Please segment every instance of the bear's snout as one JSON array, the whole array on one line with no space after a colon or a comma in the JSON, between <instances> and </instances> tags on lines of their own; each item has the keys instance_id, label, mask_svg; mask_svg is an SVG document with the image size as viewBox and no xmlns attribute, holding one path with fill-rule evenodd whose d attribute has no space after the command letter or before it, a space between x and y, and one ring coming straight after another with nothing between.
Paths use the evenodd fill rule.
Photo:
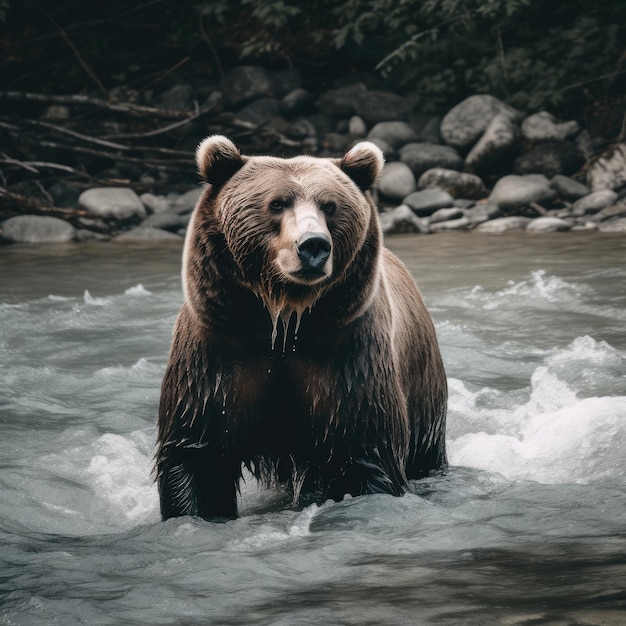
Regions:
<instances>
[{"instance_id":1,"label":"bear's snout","mask_svg":"<svg viewBox=\"0 0 626 626\"><path fill-rule=\"evenodd\" d=\"M321 274L331 252L331 243L329 238L323 233L307 232L296 243L296 252L302 264L302 273L314 273Z\"/></svg>"}]
</instances>

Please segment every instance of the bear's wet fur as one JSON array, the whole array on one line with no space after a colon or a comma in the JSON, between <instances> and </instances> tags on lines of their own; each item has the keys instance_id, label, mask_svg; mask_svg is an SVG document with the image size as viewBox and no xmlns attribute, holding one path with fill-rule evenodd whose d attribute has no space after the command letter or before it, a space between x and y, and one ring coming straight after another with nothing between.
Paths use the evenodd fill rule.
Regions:
<instances>
[{"instance_id":1,"label":"bear's wet fur","mask_svg":"<svg viewBox=\"0 0 626 626\"><path fill-rule=\"evenodd\" d=\"M445 466L446 379L433 324L411 275L399 259L383 246L377 210L371 195L383 165L382 153L373 143L359 143L341 159L245 157L228 138L213 135L200 144L196 154L200 175L208 184L191 217L183 255L184 302L175 325L169 361L162 385L158 425L157 474L162 518L191 515L213 520L237 517L237 490L244 466L265 484L283 484L296 503L304 498L320 501L372 493L402 494L408 487L408 480Z\"/></svg>"}]
</instances>

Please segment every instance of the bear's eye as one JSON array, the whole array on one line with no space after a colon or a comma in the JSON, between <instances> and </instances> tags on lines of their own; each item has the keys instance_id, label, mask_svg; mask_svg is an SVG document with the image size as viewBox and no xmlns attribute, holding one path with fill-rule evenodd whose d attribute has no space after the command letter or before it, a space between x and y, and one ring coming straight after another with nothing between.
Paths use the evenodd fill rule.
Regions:
<instances>
[{"instance_id":1,"label":"bear's eye","mask_svg":"<svg viewBox=\"0 0 626 626\"><path fill-rule=\"evenodd\" d=\"M327 215L333 215L336 211L336 203L332 201L328 201L321 204L321 210Z\"/></svg>"},{"instance_id":2,"label":"bear's eye","mask_svg":"<svg viewBox=\"0 0 626 626\"><path fill-rule=\"evenodd\" d=\"M279 213L288 208L289 202L288 200L278 198L270 201L269 206L270 211L275 213Z\"/></svg>"}]
</instances>

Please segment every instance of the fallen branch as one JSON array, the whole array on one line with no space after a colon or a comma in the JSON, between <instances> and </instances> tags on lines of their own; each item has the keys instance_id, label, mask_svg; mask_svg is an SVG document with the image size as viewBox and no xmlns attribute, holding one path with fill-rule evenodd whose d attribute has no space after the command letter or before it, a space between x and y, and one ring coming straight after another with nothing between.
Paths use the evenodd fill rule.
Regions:
<instances>
[{"instance_id":1,"label":"fallen branch","mask_svg":"<svg viewBox=\"0 0 626 626\"><path fill-rule=\"evenodd\" d=\"M91 106L129 115L137 116L148 115L164 118L179 118L189 115L186 111L167 109L138 105L131 103L116 104L99 99L83 95L51 95L28 92L4 91L0 91L0 100L4 100L37 102L47 104L58 104Z\"/></svg>"}]
</instances>

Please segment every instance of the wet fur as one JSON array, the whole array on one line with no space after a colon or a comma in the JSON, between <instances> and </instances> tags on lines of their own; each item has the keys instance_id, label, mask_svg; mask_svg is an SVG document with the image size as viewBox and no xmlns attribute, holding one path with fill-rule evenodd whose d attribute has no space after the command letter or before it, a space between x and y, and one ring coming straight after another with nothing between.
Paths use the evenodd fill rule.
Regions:
<instances>
[{"instance_id":1,"label":"wet fur","mask_svg":"<svg viewBox=\"0 0 626 626\"><path fill-rule=\"evenodd\" d=\"M266 484L284 484L298 498L322 499L379 492L401 495L409 480L446 464L445 443L446 380L433 325L415 283L402 263L383 246L377 211L369 193L382 167L382 157L375 147L364 143L340 160L297 158L243 157L227 139L217 137L202 143L197 154L200 173L209 183L195 210L188 232L183 259L185 301L177 319L168 367L163 381L158 424L157 473L163 518L189 514L211 519L236 517L236 494L243 464ZM276 250L288 244L291 232L265 206L278 190L298 201L319 205L330 198L337 203L336 215L323 219L332 239L332 274L315 284L303 285L288 280L275 259Z\"/></svg>"}]
</instances>

